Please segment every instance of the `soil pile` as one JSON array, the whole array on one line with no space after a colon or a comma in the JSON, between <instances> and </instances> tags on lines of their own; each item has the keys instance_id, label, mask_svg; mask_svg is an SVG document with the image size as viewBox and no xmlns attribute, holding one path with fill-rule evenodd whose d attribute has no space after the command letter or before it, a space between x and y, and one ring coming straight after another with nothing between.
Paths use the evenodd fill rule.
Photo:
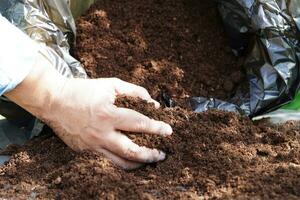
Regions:
<instances>
[{"instance_id":1,"label":"soil pile","mask_svg":"<svg viewBox=\"0 0 300 200\"><path fill-rule=\"evenodd\" d=\"M89 75L94 78L103 77L117 77L129 82L135 83L148 89L154 98L158 98L160 91L168 92L171 97L202 96L211 96L224 99L230 96L236 85L243 77L240 65L230 50L218 13L216 6L212 0L161 0L129 1L125 2L121 0L112 1L108 0L102 0L93 7L87 15L77 20L78 35L75 54L87 69Z\"/></svg>"},{"instance_id":2,"label":"soil pile","mask_svg":"<svg viewBox=\"0 0 300 200\"><path fill-rule=\"evenodd\" d=\"M174 131L172 137L162 138L152 135L138 134L129 136L137 143L163 150L169 155L164 162L146 166L136 171L126 172L117 168L100 154L88 152L76 153L66 146L56 136L44 136L31 141L22 147L9 149L14 155L6 165L0 167L0 198L36 199L187 199L300 199L300 139L299 126L292 122L279 126L273 126L264 121L256 125L248 119L232 113L213 110L205 113L197 114L178 107L155 109L141 101L130 99L119 99L116 103L120 106L132 108L151 117L170 123ZM141 1L99 0L86 15L77 20L78 31L77 44L74 52L83 64L91 77L117 77L146 87L157 100L161 91L166 91L171 97L182 98L189 96L211 96L223 99L230 97L236 86L243 78L239 63L231 54L215 7L211 0L147 0Z\"/></svg>"},{"instance_id":3,"label":"soil pile","mask_svg":"<svg viewBox=\"0 0 300 200\"><path fill-rule=\"evenodd\" d=\"M136 171L126 172L117 168L99 154L89 152L75 153L66 146L56 137L40 138L30 142L18 150L7 164L0 168L0 186L1 196L8 198L17 196L24 199L29 197L65 199L96 199L100 197L106 199L200 199L218 198L222 199L241 198L257 198L270 199L279 198L298 199L300 195L299 131L295 124L289 123L279 127L270 127L263 123L255 125L248 119L235 114L216 111L198 114L184 110L178 107L174 108L156 109L140 101L119 99L116 104L135 109L156 119L167 121L171 124L174 130L173 136L169 138L162 138L152 135L130 135L138 144L159 148L168 153L168 158L163 162L146 166Z\"/></svg>"}]
</instances>

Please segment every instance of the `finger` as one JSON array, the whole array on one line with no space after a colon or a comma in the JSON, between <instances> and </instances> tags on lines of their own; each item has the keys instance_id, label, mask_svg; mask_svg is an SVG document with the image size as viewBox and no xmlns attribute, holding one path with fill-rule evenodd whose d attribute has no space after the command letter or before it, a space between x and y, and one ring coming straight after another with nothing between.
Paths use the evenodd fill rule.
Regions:
<instances>
[{"instance_id":1,"label":"finger","mask_svg":"<svg viewBox=\"0 0 300 200\"><path fill-rule=\"evenodd\" d=\"M136 162L145 163L151 163L160 161L164 160L166 156L163 152L156 149L151 149L146 147L142 147L134 143L126 136L118 132L112 132L107 135L106 141L104 145L105 149L107 149L112 152L121 157L124 159Z\"/></svg>"},{"instance_id":2,"label":"finger","mask_svg":"<svg viewBox=\"0 0 300 200\"><path fill-rule=\"evenodd\" d=\"M101 148L96 150L101 153L105 156L105 157L109 159L115 164L123 169L128 170L132 170L137 169L145 165L142 163L135 162L124 159L113 153L108 150Z\"/></svg>"},{"instance_id":3,"label":"finger","mask_svg":"<svg viewBox=\"0 0 300 200\"><path fill-rule=\"evenodd\" d=\"M146 89L140 86L120 80L121 79L114 78L115 89L118 96L119 95L125 95L133 97L138 97L142 99L147 101L149 103L154 103L155 107L157 108L161 107L160 106L159 102L158 102L153 99L152 99L150 95Z\"/></svg>"},{"instance_id":4,"label":"finger","mask_svg":"<svg viewBox=\"0 0 300 200\"><path fill-rule=\"evenodd\" d=\"M115 128L120 130L127 131L136 132L149 133L167 136L171 135L173 131L170 125L164 122L155 120L148 117L140 113L130 109L124 108L116 108L115 111L114 110L117 119L115 122Z\"/></svg>"}]
</instances>

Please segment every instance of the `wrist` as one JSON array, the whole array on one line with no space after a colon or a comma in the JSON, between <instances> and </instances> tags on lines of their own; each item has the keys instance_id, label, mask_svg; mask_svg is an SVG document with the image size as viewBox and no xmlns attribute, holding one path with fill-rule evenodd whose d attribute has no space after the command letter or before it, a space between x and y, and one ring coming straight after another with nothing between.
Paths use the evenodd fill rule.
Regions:
<instances>
[{"instance_id":1,"label":"wrist","mask_svg":"<svg viewBox=\"0 0 300 200\"><path fill-rule=\"evenodd\" d=\"M57 72L52 65L43 55L39 54L34 65L32 69L28 75L16 88L9 92L4 95L14 102L19 105L32 114L41 119L47 119L49 114L51 113L51 109L52 105L61 100L59 94L64 86L66 79Z\"/></svg>"}]
</instances>

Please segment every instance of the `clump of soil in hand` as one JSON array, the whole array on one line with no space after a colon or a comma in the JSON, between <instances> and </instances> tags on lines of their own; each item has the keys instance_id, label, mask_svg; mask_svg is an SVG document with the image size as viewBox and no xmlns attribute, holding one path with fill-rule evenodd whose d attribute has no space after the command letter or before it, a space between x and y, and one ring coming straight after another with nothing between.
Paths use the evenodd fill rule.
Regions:
<instances>
[{"instance_id":1,"label":"clump of soil in hand","mask_svg":"<svg viewBox=\"0 0 300 200\"><path fill-rule=\"evenodd\" d=\"M178 107L157 109L141 100L120 98L116 100L116 105L134 109L155 119L164 121L172 125L174 133L171 137L162 137L155 135L126 133L138 144L160 149L167 153L167 160L146 166L138 170L127 172L118 168L100 154L95 152L74 152L55 136L44 136L37 138L18 148L10 148L3 152L12 154L12 159L0 168L0 198L27 199L191 199L300 199L300 140L299 125L292 122L276 126L263 122L255 124L247 118L232 113L213 110L199 114ZM226 99L231 95L244 77L238 60L233 57L228 46L225 33L212 0L133 0L129 1L115 0L99 0L85 15L77 20L77 41L74 52L92 78L115 77L141 85L148 89L151 95L158 100L161 92L164 91L177 100L190 96L209 96Z\"/></svg>"}]
</instances>

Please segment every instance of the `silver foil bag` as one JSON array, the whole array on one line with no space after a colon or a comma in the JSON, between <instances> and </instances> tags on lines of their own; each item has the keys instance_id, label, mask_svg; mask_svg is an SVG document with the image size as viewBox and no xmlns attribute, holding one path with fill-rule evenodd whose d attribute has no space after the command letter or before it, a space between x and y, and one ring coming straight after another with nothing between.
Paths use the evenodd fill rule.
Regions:
<instances>
[{"instance_id":1,"label":"silver foil bag","mask_svg":"<svg viewBox=\"0 0 300 200\"><path fill-rule=\"evenodd\" d=\"M69 7L69 1L65 0L2 0L0 3L0 12L2 16L6 17L9 21L20 29L34 40L38 42L41 46L41 51L62 75L69 77L75 77L88 78L80 63L69 54L70 46L73 42L76 34L75 22Z\"/></svg>"},{"instance_id":2,"label":"silver foil bag","mask_svg":"<svg viewBox=\"0 0 300 200\"><path fill-rule=\"evenodd\" d=\"M8 19L11 23L20 29L32 39L39 43L40 47L40 51L52 64L59 73L66 77L72 77L87 78L87 74L79 62L69 54L71 44L72 45L76 36L76 31L74 19L71 12L70 7L71 2L66 0L0 0L0 11L1 15ZM0 113L3 115L11 115L28 116L25 110L14 104L4 97L0 97L1 104L7 105L9 104L11 109L6 113ZM30 138L39 134L43 128L44 124L32 116L33 124L34 124L31 133Z\"/></svg>"}]
</instances>

